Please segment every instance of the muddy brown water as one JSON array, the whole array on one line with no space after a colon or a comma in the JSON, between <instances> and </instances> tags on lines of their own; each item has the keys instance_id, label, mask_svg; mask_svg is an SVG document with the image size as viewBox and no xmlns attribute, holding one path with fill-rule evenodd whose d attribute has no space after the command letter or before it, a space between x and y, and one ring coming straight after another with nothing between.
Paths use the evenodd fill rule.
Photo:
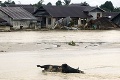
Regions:
<instances>
[{"instance_id":1,"label":"muddy brown water","mask_svg":"<svg viewBox=\"0 0 120 80\"><path fill-rule=\"evenodd\" d=\"M101 31L38 31L34 31L24 32L26 31L18 32L1 32L0 35L0 51L1 49L0 56L0 80L102 80L100 79L109 80L120 80L120 31L118 30L108 30L110 31L104 30L105 31L99 30ZM75 68L79 68L85 72L85 74L71 74L55 73L45 72L47 73L42 73L42 69L36 67L36 65L52 64L59 65L64 64L62 63L66 63L71 66ZM72 41L76 42L77 46L71 46L66 43ZM58 48L57 45L61 45Z\"/></svg>"}]
</instances>

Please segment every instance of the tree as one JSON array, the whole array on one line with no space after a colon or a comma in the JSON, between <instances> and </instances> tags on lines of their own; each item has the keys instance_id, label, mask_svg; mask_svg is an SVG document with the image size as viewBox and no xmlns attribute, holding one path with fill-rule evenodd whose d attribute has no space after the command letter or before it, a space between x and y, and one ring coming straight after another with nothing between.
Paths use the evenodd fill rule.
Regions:
<instances>
[{"instance_id":1,"label":"tree","mask_svg":"<svg viewBox=\"0 0 120 80\"><path fill-rule=\"evenodd\" d=\"M59 0L56 2L56 6L62 6L62 4L61 0Z\"/></svg>"},{"instance_id":2,"label":"tree","mask_svg":"<svg viewBox=\"0 0 120 80\"><path fill-rule=\"evenodd\" d=\"M2 1L0 1L0 7L2 5Z\"/></svg>"},{"instance_id":3,"label":"tree","mask_svg":"<svg viewBox=\"0 0 120 80\"><path fill-rule=\"evenodd\" d=\"M114 7L114 12L120 12L120 7L116 7L115 9Z\"/></svg>"},{"instance_id":4,"label":"tree","mask_svg":"<svg viewBox=\"0 0 120 80\"><path fill-rule=\"evenodd\" d=\"M81 6L89 6L89 4L85 1L86 2L81 2Z\"/></svg>"},{"instance_id":5,"label":"tree","mask_svg":"<svg viewBox=\"0 0 120 80\"><path fill-rule=\"evenodd\" d=\"M1 0L0 5L0 6L5 7L6 7L6 4L15 4L15 2L10 0L7 1L6 0L3 4Z\"/></svg>"},{"instance_id":6,"label":"tree","mask_svg":"<svg viewBox=\"0 0 120 80\"><path fill-rule=\"evenodd\" d=\"M65 5L69 5L71 1L72 0L64 0Z\"/></svg>"},{"instance_id":7,"label":"tree","mask_svg":"<svg viewBox=\"0 0 120 80\"><path fill-rule=\"evenodd\" d=\"M33 4L38 8L41 7L43 4L44 0L40 0L37 4Z\"/></svg>"},{"instance_id":8,"label":"tree","mask_svg":"<svg viewBox=\"0 0 120 80\"><path fill-rule=\"evenodd\" d=\"M13 1L10 3L15 4L15 2Z\"/></svg>"},{"instance_id":9,"label":"tree","mask_svg":"<svg viewBox=\"0 0 120 80\"><path fill-rule=\"evenodd\" d=\"M46 5L51 6L52 6L52 3L50 2Z\"/></svg>"},{"instance_id":10,"label":"tree","mask_svg":"<svg viewBox=\"0 0 120 80\"><path fill-rule=\"evenodd\" d=\"M111 1L106 1L105 3L100 6L100 8L101 8L107 11L112 12L114 9L114 7Z\"/></svg>"}]
</instances>

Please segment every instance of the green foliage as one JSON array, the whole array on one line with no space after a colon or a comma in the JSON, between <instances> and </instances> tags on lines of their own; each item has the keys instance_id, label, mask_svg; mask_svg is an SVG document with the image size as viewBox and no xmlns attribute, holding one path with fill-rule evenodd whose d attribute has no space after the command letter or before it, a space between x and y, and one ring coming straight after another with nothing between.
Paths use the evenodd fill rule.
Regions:
<instances>
[{"instance_id":1,"label":"green foliage","mask_svg":"<svg viewBox=\"0 0 120 80\"><path fill-rule=\"evenodd\" d=\"M89 6L89 4L85 1L86 2L81 2L81 6Z\"/></svg>"},{"instance_id":2,"label":"green foliage","mask_svg":"<svg viewBox=\"0 0 120 80\"><path fill-rule=\"evenodd\" d=\"M120 7L115 7L117 8L114 7L111 1L106 1L105 3L100 6L100 8L104 9L105 11L112 12L120 12Z\"/></svg>"},{"instance_id":3,"label":"green foliage","mask_svg":"<svg viewBox=\"0 0 120 80\"><path fill-rule=\"evenodd\" d=\"M10 0L7 1L6 0L3 4L1 0L0 2L0 6L5 7L6 7L6 4L15 4L15 2Z\"/></svg>"},{"instance_id":4,"label":"green foliage","mask_svg":"<svg viewBox=\"0 0 120 80\"><path fill-rule=\"evenodd\" d=\"M114 7L111 1L106 1L105 3L100 6L100 8L104 9L105 10L110 12L114 11Z\"/></svg>"},{"instance_id":5,"label":"green foliage","mask_svg":"<svg viewBox=\"0 0 120 80\"><path fill-rule=\"evenodd\" d=\"M64 0L65 5L69 5L71 1L72 0Z\"/></svg>"},{"instance_id":6,"label":"green foliage","mask_svg":"<svg viewBox=\"0 0 120 80\"><path fill-rule=\"evenodd\" d=\"M50 2L46 5L51 6L52 6L52 3Z\"/></svg>"},{"instance_id":7,"label":"green foliage","mask_svg":"<svg viewBox=\"0 0 120 80\"><path fill-rule=\"evenodd\" d=\"M115 9L114 7L114 12L120 12L120 7L116 7Z\"/></svg>"},{"instance_id":8,"label":"green foliage","mask_svg":"<svg viewBox=\"0 0 120 80\"><path fill-rule=\"evenodd\" d=\"M37 4L33 4L38 8L41 7L43 4L44 0L40 0Z\"/></svg>"},{"instance_id":9,"label":"green foliage","mask_svg":"<svg viewBox=\"0 0 120 80\"><path fill-rule=\"evenodd\" d=\"M64 5L69 5L71 1L72 0L64 0L64 2L63 2L60 0L59 0L56 2L56 6L62 6L62 3L64 3Z\"/></svg>"},{"instance_id":10,"label":"green foliage","mask_svg":"<svg viewBox=\"0 0 120 80\"><path fill-rule=\"evenodd\" d=\"M75 46L76 46L76 43L72 41L68 43L68 45Z\"/></svg>"},{"instance_id":11,"label":"green foliage","mask_svg":"<svg viewBox=\"0 0 120 80\"><path fill-rule=\"evenodd\" d=\"M56 6L62 6L62 4L61 0L59 0L56 2Z\"/></svg>"}]
</instances>

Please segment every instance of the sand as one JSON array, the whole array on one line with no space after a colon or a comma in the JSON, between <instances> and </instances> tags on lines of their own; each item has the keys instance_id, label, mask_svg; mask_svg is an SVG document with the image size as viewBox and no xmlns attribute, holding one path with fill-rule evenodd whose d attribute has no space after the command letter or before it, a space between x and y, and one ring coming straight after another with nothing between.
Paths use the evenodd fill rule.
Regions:
<instances>
[{"instance_id":1,"label":"sand","mask_svg":"<svg viewBox=\"0 0 120 80\"><path fill-rule=\"evenodd\" d=\"M120 57L120 31L118 30L112 30L106 31L108 30L101 31L103 30L97 31L90 31L86 30L88 31L31 31L27 32L23 31L19 32L4 32L0 33L0 80L120 80L120 63L119 65ZM37 68L36 65L52 64L59 65L64 64L62 63L66 63L71 66L75 68L78 68L86 73L84 74L73 74L53 73L49 72L43 73L41 68ZM68 45L69 41L70 42L73 41L77 44L74 46Z\"/></svg>"}]
</instances>

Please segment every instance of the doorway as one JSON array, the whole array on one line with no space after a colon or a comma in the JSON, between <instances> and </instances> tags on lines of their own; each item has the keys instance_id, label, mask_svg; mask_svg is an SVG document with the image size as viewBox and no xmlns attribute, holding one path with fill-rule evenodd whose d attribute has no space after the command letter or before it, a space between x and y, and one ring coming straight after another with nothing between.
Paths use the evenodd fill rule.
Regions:
<instances>
[{"instance_id":1,"label":"doorway","mask_svg":"<svg viewBox=\"0 0 120 80\"><path fill-rule=\"evenodd\" d=\"M100 13L97 13L97 19L100 18Z\"/></svg>"},{"instance_id":2,"label":"doorway","mask_svg":"<svg viewBox=\"0 0 120 80\"><path fill-rule=\"evenodd\" d=\"M20 26L20 29L23 29L23 26Z\"/></svg>"},{"instance_id":3,"label":"doorway","mask_svg":"<svg viewBox=\"0 0 120 80\"><path fill-rule=\"evenodd\" d=\"M41 27L44 28L46 27L46 17L42 17L41 23Z\"/></svg>"}]
</instances>

